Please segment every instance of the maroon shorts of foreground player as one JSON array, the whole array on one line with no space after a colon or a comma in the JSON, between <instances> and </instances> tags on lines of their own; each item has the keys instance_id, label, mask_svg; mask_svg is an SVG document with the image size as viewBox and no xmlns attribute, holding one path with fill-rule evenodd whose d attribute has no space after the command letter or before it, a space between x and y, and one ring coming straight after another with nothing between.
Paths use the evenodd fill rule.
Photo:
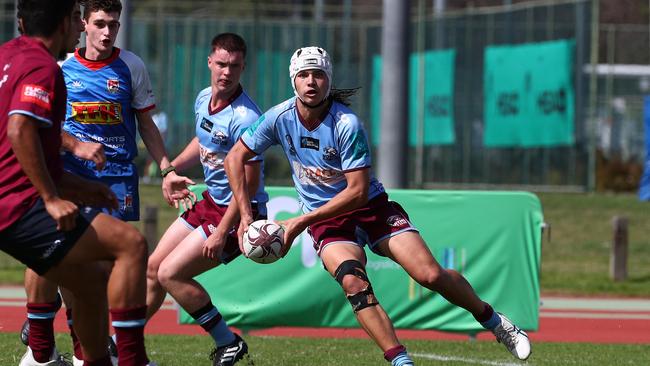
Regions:
<instances>
[{"instance_id":1,"label":"maroon shorts of foreground player","mask_svg":"<svg viewBox=\"0 0 650 366\"><path fill-rule=\"evenodd\" d=\"M378 244L385 239L407 231L418 231L410 222L408 215L399 203L393 201L389 201L387 193L382 193L372 199L364 206L329 219L311 225L308 230L314 242L314 247L319 255L325 246L334 242L353 242L360 246L368 245L372 251L379 255L386 256L378 251Z\"/></svg>"},{"instance_id":2,"label":"maroon shorts of foreground player","mask_svg":"<svg viewBox=\"0 0 650 366\"><path fill-rule=\"evenodd\" d=\"M226 212L227 206L216 204L207 191L204 191L202 195L204 199L200 201L189 210L185 211L180 217L193 229L201 227L205 238L215 231ZM230 230L227 241L222 253L221 259L221 263L226 264L238 257L241 253L239 247L237 235L238 221ZM253 214L254 220L266 219L266 214L260 215L258 204L252 203ZM262 211L267 212L264 208Z\"/></svg>"}]
</instances>

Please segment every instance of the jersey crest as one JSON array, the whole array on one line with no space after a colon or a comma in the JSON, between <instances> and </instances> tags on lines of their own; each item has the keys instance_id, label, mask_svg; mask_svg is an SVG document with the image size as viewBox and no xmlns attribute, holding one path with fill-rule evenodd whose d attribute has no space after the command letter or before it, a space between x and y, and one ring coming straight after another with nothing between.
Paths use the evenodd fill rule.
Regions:
<instances>
[{"instance_id":1,"label":"jersey crest","mask_svg":"<svg viewBox=\"0 0 650 366\"><path fill-rule=\"evenodd\" d=\"M109 93L113 94L117 94L119 91L120 84L119 79L107 79L107 89Z\"/></svg>"}]
</instances>

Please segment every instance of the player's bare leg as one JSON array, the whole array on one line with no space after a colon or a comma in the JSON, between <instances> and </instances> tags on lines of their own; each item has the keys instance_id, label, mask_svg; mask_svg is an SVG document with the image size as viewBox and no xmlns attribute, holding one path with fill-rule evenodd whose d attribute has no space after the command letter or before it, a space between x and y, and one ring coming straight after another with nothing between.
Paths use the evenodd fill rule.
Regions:
<instances>
[{"instance_id":1,"label":"player's bare leg","mask_svg":"<svg viewBox=\"0 0 650 366\"><path fill-rule=\"evenodd\" d=\"M73 353L74 358L79 360L83 360L83 353L81 344L77 335L74 329L73 310L75 301L74 296L71 291L63 287L60 287L59 290L65 304L66 308L66 316L70 333L71 339L72 339ZM108 278L108 272L107 272L103 281L103 283L107 282ZM108 319L106 319L105 324L108 324ZM75 361L73 358L73 363ZM108 312L105 314L108 315Z\"/></svg>"},{"instance_id":2,"label":"player's bare leg","mask_svg":"<svg viewBox=\"0 0 650 366\"><path fill-rule=\"evenodd\" d=\"M108 312L106 294L106 277L103 269L96 261L86 264L60 264L47 273L48 278L56 277L56 281L67 287L71 292L75 294L73 302L73 316L77 323L84 326L77 326L76 333L82 341L85 358L89 360L97 360L105 357L107 352L108 322Z\"/></svg>"},{"instance_id":3,"label":"player's bare leg","mask_svg":"<svg viewBox=\"0 0 650 366\"><path fill-rule=\"evenodd\" d=\"M368 334L384 352L400 345L391 321L380 304L367 307L355 313L357 319L360 324ZM336 269L346 260L355 260L365 264L366 259L364 250L360 247L347 243L331 243L322 250L321 257L325 266L330 273L334 278ZM369 284L359 278L352 275L346 275L343 279L343 290L346 295L358 293L366 288Z\"/></svg>"},{"instance_id":4,"label":"player's bare leg","mask_svg":"<svg viewBox=\"0 0 650 366\"><path fill-rule=\"evenodd\" d=\"M232 333L203 287L193 279L195 276L219 265L219 261L206 259L202 253L202 245L205 241L203 234L203 229L199 227L190 233L162 262L158 274L158 279L163 287L200 325L214 339L215 347L210 356L215 365L231 365L242 359L248 351L248 346L239 335Z\"/></svg>"},{"instance_id":5,"label":"player's bare leg","mask_svg":"<svg viewBox=\"0 0 650 366\"><path fill-rule=\"evenodd\" d=\"M385 240L379 244L380 251L401 265L413 279L426 288L439 293L450 302L467 310L473 314L480 314L485 309L486 303L479 298L470 284L458 271L443 269L432 255L419 233L412 231L405 232Z\"/></svg>"},{"instance_id":6,"label":"player's bare leg","mask_svg":"<svg viewBox=\"0 0 650 366\"><path fill-rule=\"evenodd\" d=\"M202 228L194 230L181 241L177 246L162 262L158 274L158 278L162 285L178 303L181 306L188 312L192 312L197 310L208 302L211 299L205 290L193 277L219 265L219 261L210 260L202 256L202 245L205 240L202 233Z\"/></svg>"},{"instance_id":7,"label":"player's bare leg","mask_svg":"<svg viewBox=\"0 0 650 366\"><path fill-rule=\"evenodd\" d=\"M145 278L147 249L145 240L139 232L130 225L105 214L99 214L94 220L63 260L58 266L82 264L95 261L110 260L114 261L113 269L108 280L108 302L111 309L113 324L118 336L119 361L120 365L144 365L148 362L144 348L143 333L145 310L146 279ZM97 329L79 320L76 324L75 328L84 349L84 354L86 358L94 356L86 355L88 346L92 348L83 337L93 332L98 333ZM63 284L75 294L75 304L79 303L77 292L81 291L77 283L75 291L74 287ZM103 346L102 353L106 353L106 334L102 330L103 338L99 341ZM75 314L79 311L75 306Z\"/></svg>"},{"instance_id":8,"label":"player's bare leg","mask_svg":"<svg viewBox=\"0 0 650 366\"><path fill-rule=\"evenodd\" d=\"M146 297L147 307L147 319L150 319L158 310L164 301L166 292L158 280L158 271L161 263L178 245L182 240L192 232L181 219L176 219L166 231L160 240L152 254L149 257L147 267L147 293Z\"/></svg>"},{"instance_id":9,"label":"player's bare leg","mask_svg":"<svg viewBox=\"0 0 650 366\"><path fill-rule=\"evenodd\" d=\"M439 293L450 302L469 311L482 326L492 331L496 338L501 343L517 358L521 360L527 359L532 351L527 334L516 326L507 317L494 311L491 306L479 298L470 284L461 274L456 271L442 268L432 255L419 233L415 232L405 232L385 240L379 244L380 250L403 267L413 279L426 288Z\"/></svg>"}]
</instances>

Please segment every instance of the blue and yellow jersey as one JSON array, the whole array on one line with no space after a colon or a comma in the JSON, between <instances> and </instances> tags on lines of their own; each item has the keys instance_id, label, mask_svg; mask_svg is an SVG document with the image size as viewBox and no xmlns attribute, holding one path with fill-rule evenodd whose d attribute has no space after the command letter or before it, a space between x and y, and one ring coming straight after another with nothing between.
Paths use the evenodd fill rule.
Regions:
<instances>
[{"instance_id":1,"label":"blue and yellow jersey","mask_svg":"<svg viewBox=\"0 0 650 366\"><path fill-rule=\"evenodd\" d=\"M133 174L130 172L124 172L111 165L130 164L137 154L136 137L136 111L146 111L155 108L155 102L149 77L143 62L139 57L128 51L114 48L113 54L107 59L95 61L85 59L79 49L62 64L68 95L66 119L62 129L82 141L103 143L107 160L107 170L96 172L92 162L83 163L68 152L66 158L66 169L85 176L116 176Z\"/></svg>"}]
</instances>

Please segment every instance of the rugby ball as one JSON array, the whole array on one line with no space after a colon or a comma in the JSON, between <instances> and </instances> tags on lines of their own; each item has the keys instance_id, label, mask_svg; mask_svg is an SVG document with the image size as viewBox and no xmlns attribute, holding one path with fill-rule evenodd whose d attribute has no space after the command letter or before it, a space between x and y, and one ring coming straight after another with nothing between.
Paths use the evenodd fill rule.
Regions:
<instances>
[{"instance_id":1,"label":"rugby ball","mask_svg":"<svg viewBox=\"0 0 650 366\"><path fill-rule=\"evenodd\" d=\"M269 220L257 220L250 224L243 238L243 243L244 255L248 258L258 263L265 264L272 263L278 260L281 256L281 251L284 241L284 229L279 225L273 221Z\"/></svg>"}]
</instances>

